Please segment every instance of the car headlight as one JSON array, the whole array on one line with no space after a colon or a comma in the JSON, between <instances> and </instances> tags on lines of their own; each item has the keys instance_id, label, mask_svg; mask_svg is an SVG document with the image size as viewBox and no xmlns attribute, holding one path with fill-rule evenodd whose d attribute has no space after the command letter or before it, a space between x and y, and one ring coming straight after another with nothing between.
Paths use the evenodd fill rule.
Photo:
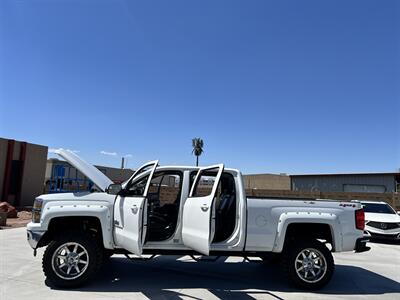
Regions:
<instances>
[{"instance_id":1,"label":"car headlight","mask_svg":"<svg viewBox=\"0 0 400 300\"><path fill-rule=\"evenodd\" d=\"M32 222L35 223L40 223L41 213L42 208L43 204L43 200L39 198L36 198L34 202L32 212Z\"/></svg>"},{"instance_id":2,"label":"car headlight","mask_svg":"<svg viewBox=\"0 0 400 300\"><path fill-rule=\"evenodd\" d=\"M37 198L36 198L33 205L33 209L37 210L41 210L42 208L43 203L43 199Z\"/></svg>"}]
</instances>

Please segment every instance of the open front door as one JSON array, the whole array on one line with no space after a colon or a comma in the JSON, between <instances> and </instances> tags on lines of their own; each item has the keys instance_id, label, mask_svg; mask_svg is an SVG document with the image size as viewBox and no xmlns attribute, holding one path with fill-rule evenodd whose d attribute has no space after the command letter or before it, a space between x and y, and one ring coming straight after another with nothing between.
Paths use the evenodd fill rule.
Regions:
<instances>
[{"instance_id":1,"label":"open front door","mask_svg":"<svg viewBox=\"0 0 400 300\"><path fill-rule=\"evenodd\" d=\"M186 200L183 210L183 218L182 237L184 245L205 255L209 255L210 245L214 235L215 219L215 206L214 204L218 186L224 168L223 164L202 168L198 172L193 184L189 196Z\"/></svg>"},{"instance_id":2,"label":"open front door","mask_svg":"<svg viewBox=\"0 0 400 300\"><path fill-rule=\"evenodd\" d=\"M142 255L142 247L145 241L147 226L147 195L154 172L158 165L158 161L151 161L138 169L129 180L120 193L116 198L114 208L114 241L116 245L138 255ZM144 172L148 175L143 176Z\"/></svg>"}]
</instances>

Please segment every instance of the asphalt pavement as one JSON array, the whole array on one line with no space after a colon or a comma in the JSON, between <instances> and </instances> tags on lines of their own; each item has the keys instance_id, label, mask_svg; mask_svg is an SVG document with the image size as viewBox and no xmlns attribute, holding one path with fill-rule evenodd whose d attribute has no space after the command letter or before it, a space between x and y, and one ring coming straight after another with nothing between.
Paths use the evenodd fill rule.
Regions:
<instances>
[{"instance_id":1,"label":"asphalt pavement","mask_svg":"<svg viewBox=\"0 0 400 300\"><path fill-rule=\"evenodd\" d=\"M363 253L342 253L334 254L336 266L335 274L328 286L317 292L306 292L291 288L277 266L256 262L245 262L239 257L225 257L215 262L196 262L187 256L159 256L149 261L132 262L121 256L113 256L91 284L81 288L68 290L58 290L47 287L41 267L43 249L39 249L37 257L33 257L33 252L26 240L25 228L0 230L0 300L39 299L73 300L90 299L177 299L365 299L400 299L400 244L390 244L370 243L371 251Z\"/></svg>"}]
</instances>

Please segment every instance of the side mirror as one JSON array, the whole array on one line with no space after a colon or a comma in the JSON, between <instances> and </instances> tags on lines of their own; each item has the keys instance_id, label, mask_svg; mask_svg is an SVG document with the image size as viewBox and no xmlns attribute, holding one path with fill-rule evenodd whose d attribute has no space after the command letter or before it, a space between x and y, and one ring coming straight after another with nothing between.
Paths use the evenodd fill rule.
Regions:
<instances>
[{"instance_id":1,"label":"side mirror","mask_svg":"<svg viewBox=\"0 0 400 300\"><path fill-rule=\"evenodd\" d=\"M400 211L397 211L397 214L400 215Z\"/></svg>"},{"instance_id":2,"label":"side mirror","mask_svg":"<svg viewBox=\"0 0 400 300\"><path fill-rule=\"evenodd\" d=\"M122 188L121 184L110 184L106 190L107 193L113 195L117 195L121 192Z\"/></svg>"}]
</instances>

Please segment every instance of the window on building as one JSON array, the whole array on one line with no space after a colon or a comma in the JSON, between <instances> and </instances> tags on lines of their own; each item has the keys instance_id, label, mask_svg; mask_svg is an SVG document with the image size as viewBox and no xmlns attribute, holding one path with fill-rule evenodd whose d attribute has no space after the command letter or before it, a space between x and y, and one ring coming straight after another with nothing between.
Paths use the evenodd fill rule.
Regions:
<instances>
[{"instance_id":1,"label":"window on building","mask_svg":"<svg viewBox=\"0 0 400 300\"><path fill-rule=\"evenodd\" d=\"M343 187L343 191L346 192L357 192L382 193L386 192L386 187L383 185L371 185L353 184L344 184Z\"/></svg>"}]
</instances>

